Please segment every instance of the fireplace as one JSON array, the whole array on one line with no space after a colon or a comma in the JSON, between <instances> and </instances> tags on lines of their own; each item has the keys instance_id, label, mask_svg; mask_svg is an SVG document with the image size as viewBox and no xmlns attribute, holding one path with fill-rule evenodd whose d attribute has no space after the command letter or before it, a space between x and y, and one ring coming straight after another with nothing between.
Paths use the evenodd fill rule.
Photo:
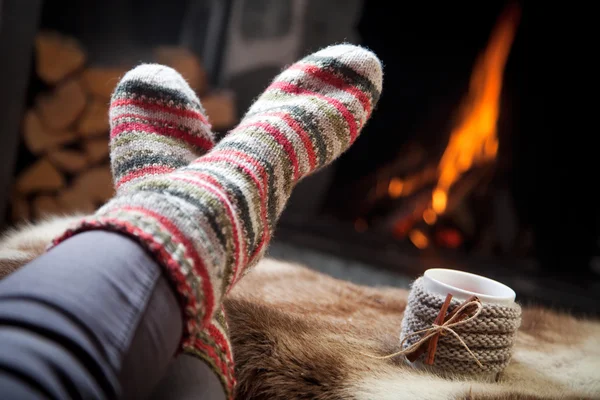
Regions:
<instances>
[{"instance_id":1,"label":"fireplace","mask_svg":"<svg viewBox=\"0 0 600 400\"><path fill-rule=\"evenodd\" d=\"M579 169L561 157L547 111L549 87L539 88L538 70L545 67L543 53L549 33L546 11L528 3L498 1L458 4L405 3L401 13L390 13L381 1L364 2L356 29L362 43L375 51L384 63L384 91L376 111L355 145L334 165L332 175L321 177L328 182L325 195L308 181L300 189L282 222L278 236L297 242L415 276L427 268L445 266L488 275L511 284L524 300L597 312L599 274L592 269L598 257L598 216L593 205L588 205L586 190L573 182L566 171L574 174ZM306 215L305 202L319 211ZM319 206L314 207L314 193L320 193Z\"/></svg>"},{"instance_id":2,"label":"fireplace","mask_svg":"<svg viewBox=\"0 0 600 400\"><path fill-rule=\"evenodd\" d=\"M408 276L417 276L427 268L443 266L484 274L511 284L523 299L593 312L598 301L598 276L591 267L598 256L597 216L578 206L583 195L574 190L553 193L552 202L568 210L560 229L555 229L557 216L548 211L548 187L554 177L547 172L555 160L546 149L544 109L544 99L532 89L546 18L530 4L501 1L437 4L405 3L398 12L391 12L385 1L256 0L86 1L67 0L39 2L29 11L19 0L0 0L0 50L16 55L0 69L0 79L13 75L1 100L7 118L0 136L0 178L9 222L20 202L62 211L90 211L111 193L102 189L90 202L90 185L79 184L79 172L64 172L63 188L40 189L14 197L14 187L20 176L47 153L33 154L23 133L27 113L36 107L36 96L57 89L36 75L35 36L48 30L78 41L86 53L86 64L72 74L80 79L88 69L122 70L142 61L157 61L157 47L181 49L201 63L207 88L200 97L206 102L211 95L227 93L214 112L228 109L220 130L229 128L278 71L304 54L331 43L347 41L363 44L378 53L384 64L384 90L375 114L354 146L334 164L300 183L283 215L274 240L324 251ZM95 170L92 187L104 178L109 164L99 130L64 146L62 154L84 153L88 163L82 171ZM92 141L102 157L89 161ZM86 105L99 93L86 92ZM118 73L99 86L118 80ZM80 125L79 118L69 126Z\"/></svg>"}]
</instances>

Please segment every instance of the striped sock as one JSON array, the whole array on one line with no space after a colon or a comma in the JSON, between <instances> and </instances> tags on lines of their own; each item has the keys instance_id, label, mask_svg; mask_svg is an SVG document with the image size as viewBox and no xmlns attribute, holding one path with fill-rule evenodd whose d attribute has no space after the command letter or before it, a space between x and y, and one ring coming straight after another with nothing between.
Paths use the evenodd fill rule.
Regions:
<instances>
[{"instance_id":1,"label":"striped sock","mask_svg":"<svg viewBox=\"0 0 600 400\"><path fill-rule=\"evenodd\" d=\"M212 132L207 117L199 99L180 74L171 68L155 64L145 64L137 67L127 73L118 84L112 96L109 115L111 127L110 144L111 164L115 186L120 193L148 178L153 178L171 172L203 155L214 146L215 136ZM207 362L220 378L225 389L229 390L234 384L234 366L224 313L219 309L208 326L203 328L193 346L188 345L184 348L184 352L198 357Z\"/></svg>"},{"instance_id":2,"label":"striped sock","mask_svg":"<svg viewBox=\"0 0 600 400\"><path fill-rule=\"evenodd\" d=\"M79 231L94 229L116 230L135 238L150 251L167 272L178 292L184 306L186 321L183 346L206 350L201 334L203 328L211 325L212 316L219 308L223 296L264 253L275 225L295 184L310 173L330 163L354 142L370 115L379 97L382 83L382 67L374 53L353 45L338 45L326 48L301 60L279 75L249 110L243 121L206 155L169 174L148 177L131 185L125 193L118 195L98 211L95 216L84 220L54 242L58 243Z\"/></svg>"},{"instance_id":3,"label":"striped sock","mask_svg":"<svg viewBox=\"0 0 600 400\"><path fill-rule=\"evenodd\" d=\"M111 166L116 189L121 190L139 180L152 175L165 174L188 164L214 147L214 137L205 112L198 98L182 76L172 68L156 64L143 64L128 72L118 84L112 96L109 115L111 128L110 141Z\"/></svg>"}]
</instances>

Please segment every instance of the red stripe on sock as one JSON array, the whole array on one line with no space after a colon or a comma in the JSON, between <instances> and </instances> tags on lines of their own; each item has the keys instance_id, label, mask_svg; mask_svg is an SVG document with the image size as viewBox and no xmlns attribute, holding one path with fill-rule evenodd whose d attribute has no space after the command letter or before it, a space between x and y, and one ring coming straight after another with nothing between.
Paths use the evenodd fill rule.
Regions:
<instances>
[{"instance_id":1,"label":"red stripe on sock","mask_svg":"<svg viewBox=\"0 0 600 400\"><path fill-rule=\"evenodd\" d=\"M255 184L259 192L259 197L264 197L265 192L263 186L257 176L245 165L239 162L239 160L234 157L228 157L228 152L232 155L238 152L230 151L219 150L208 154L196 160L193 164L201 164L222 161L226 161L238 167L244 171L251 179Z\"/></svg>"},{"instance_id":2,"label":"red stripe on sock","mask_svg":"<svg viewBox=\"0 0 600 400\"><path fill-rule=\"evenodd\" d=\"M122 177L115 185L116 189L117 189L122 185L136 178L141 177L148 175L163 174L171 172L174 170L172 167L164 166L147 166L136 170Z\"/></svg>"},{"instance_id":3,"label":"red stripe on sock","mask_svg":"<svg viewBox=\"0 0 600 400\"><path fill-rule=\"evenodd\" d=\"M266 172L260 163L249 155L239 151L231 149L224 150L220 150L219 154L230 155L236 158L241 158L248 162L259 170L265 188L268 187L268 177ZM256 256L260 252L263 247L271 238L271 229L264 228L261 240L255 250L250 256L250 264L252 264ZM264 227L269 227L266 211L267 209L266 203L267 197L266 191L260 191L259 187L261 200L260 209L261 212L260 217ZM238 276L241 276L239 272L234 278L234 283L238 281ZM233 283L229 289L230 291L233 286Z\"/></svg>"},{"instance_id":4,"label":"red stripe on sock","mask_svg":"<svg viewBox=\"0 0 600 400\"><path fill-rule=\"evenodd\" d=\"M259 182L257 177L244 165L239 163L235 156L240 156L252 159L246 154L231 150L226 151L222 150L215 154L209 154L198 159L197 164L200 164L206 162L225 161L238 166L249 176L256 186L259 192L260 203L259 207L260 211L260 220L263 226L262 233L259 246L261 246L270 239L271 235L267 219L266 202L265 204L266 198L265 192ZM227 291L228 293L241 276L241 269L237 269L233 277L232 282ZM253 260L256 254L256 249L249 257ZM262 178L266 180L266 175ZM241 264L243 269L245 264ZM233 157L228 157L229 154ZM265 182L265 188L267 183Z\"/></svg>"},{"instance_id":5,"label":"red stripe on sock","mask_svg":"<svg viewBox=\"0 0 600 400\"><path fill-rule=\"evenodd\" d=\"M262 180L262 186L259 185L258 188L261 196L266 196L266 192L264 190L265 187L268 187L268 178L267 173L262 165L254 158L248 154L234 149L224 147L214 151L206 156L198 159L192 162L196 164L200 164L205 161L207 156L210 156L219 154L230 155L235 158L239 158L244 160L257 169L258 174L259 173Z\"/></svg>"},{"instance_id":6,"label":"red stripe on sock","mask_svg":"<svg viewBox=\"0 0 600 400\"><path fill-rule=\"evenodd\" d=\"M199 274L202 279L202 288L206 307L203 319L203 325L208 324L213 315L215 301L212 289L212 283L206 266L195 250L193 245L186 236L181 233L177 227L171 221L160 214L142 207L137 207L123 206L118 209L128 210L146 215L158 221L171 235L176 241L182 244L185 249L185 256L193 259L195 271Z\"/></svg>"},{"instance_id":7,"label":"red stripe on sock","mask_svg":"<svg viewBox=\"0 0 600 400\"><path fill-rule=\"evenodd\" d=\"M250 260L247 266L250 265L254 265L255 260L258 255L262 253L261 252L263 248L270 239L270 234L264 234L262 238L256 249L252 255L251 254ZM267 231L267 229L264 230ZM245 267L244 270L246 269Z\"/></svg>"},{"instance_id":8,"label":"red stripe on sock","mask_svg":"<svg viewBox=\"0 0 600 400\"><path fill-rule=\"evenodd\" d=\"M116 126L111 129L110 138L113 139L124 132L139 131L150 134L155 134L168 137L173 137L194 145L206 151L211 150L214 144L208 138L193 135L188 132L175 128L171 127L157 126L150 124L132 122L128 122Z\"/></svg>"},{"instance_id":9,"label":"red stripe on sock","mask_svg":"<svg viewBox=\"0 0 600 400\"><path fill-rule=\"evenodd\" d=\"M231 350L229 346L229 342L228 342L223 334L215 324L211 323L207 328L208 333L219 346L221 350L226 356L229 362L233 363L233 360L231 356Z\"/></svg>"},{"instance_id":10,"label":"red stripe on sock","mask_svg":"<svg viewBox=\"0 0 600 400\"><path fill-rule=\"evenodd\" d=\"M313 96L322 99L337 109L345 119L350 131L350 142L352 143L356 138L358 134L356 123L352 114L341 102L333 98L301 87L297 85L282 81L278 81L271 84L267 89L267 91L275 89L278 89L290 94L307 95Z\"/></svg>"},{"instance_id":11,"label":"red stripe on sock","mask_svg":"<svg viewBox=\"0 0 600 400\"><path fill-rule=\"evenodd\" d=\"M130 113L125 113L123 114L119 114L115 116L111 119L111 122L117 121L121 119L127 118L140 119L145 120L151 122L164 124L167 123L176 123L173 121L168 121L164 119L159 118L155 118L140 114ZM212 128L211 124L207 121L203 120L198 120L208 131ZM191 118L192 120L196 120L198 118ZM116 122L115 125L119 125Z\"/></svg>"},{"instance_id":12,"label":"red stripe on sock","mask_svg":"<svg viewBox=\"0 0 600 400\"><path fill-rule=\"evenodd\" d=\"M316 158L312 143L310 139L309 135L295 119L291 117L288 113L282 112L267 112L260 115L269 116L276 116L282 118L298 135L301 139L307 152L307 155L309 159L309 166L311 171L314 170L316 163Z\"/></svg>"},{"instance_id":13,"label":"red stripe on sock","mask_svg":"<svg viewBox=\"0 0 600 400\"><path fill-rule=\"evenodd\" d=\"M193 110L176 108L177 107L171 107L164 105L133 99L121 99L113 101L110 105L111 108L115 107L132 105L138 107L148 110L155 111L161 111L184 117L197 118L207 124L209 123L206 117L201 113Z\"/></svg>"},{"instance_id":14,"label":"red stripe on sock","mask_svg":"<svg viewBox=\"0 0 600 400\"><path fill-rule=\"evenodd\" d=\"M222 161L228 162L237 166L245 172L255 184L259 192L260 204L259 206L261 223L263 224L261 243L267 241L270 237L269 227L266 214L266 193L264 189L268 184L267 176L262 167L259 163L247 154L233 150L226 149L228 150L220 150L206 155L196 160L193 164L199 164ZM255 167L260 168L259 172L262 175L264 187L261 184L253 172L244 165L239 163L239 157L250 163ZM239 276L241 271L237 270L232 282L233 283L237 282ZM249 257L254 258L256 251ZM234 285L232 284L230 288Z\"/></svg>"},{"instance_id":15,"label":"red stripe on sock","mask_svg":"<svg viewBox=\"0 0 600 400\"><path fill-rule=\"evenodd\" d=\"M314 65L297 63L288 68L291 69L300 70L322 81L327 84L334 86L338 89L350 94L357 98L366 112L370 113L371 109L371 103L369 98L366 94L355 87L347 83L341 78L332 73L327 70Z\"/></svg>"},{"instance_id":16,"label":"red stripe on sock","mask_svg":"<svg viewBox=\"0 0 600 400\"><path fill-rule=\"evenodd\" d=\"M284 149L287 153L292 163L294 171L294 179L297 180L299 176L298 164L298 160L297 155L293 146L289 140L285 136L276 126L269 122L265 121L256 121L258 122L244 123L240 124L235 130L242 130L249 127L258 127L263 129L273 137Z\"/></svg>"},{"instance_id":17,"label":"red stripe on sock","mask_svg":"<svg viewBox=\"0 0 600 400\"><path fill-rule=\"evenodd\" d=\"M202 352L211 359L212 359L216 366L220 371L223 376L228 377L229 373L227 365L222 361L215 351L213 347L205 343L200 339L196 339L193 344L194 348Z\"/></svg>"},{"instance_id":18,"label":"red stripe on sock","mask_svg":"<svg viewBox=\"0 0 600 400\"><path fill-rule=\"evenodd\" d=\"M184 176L173 176L173 179L180 181L184 181L198 187L199 186L208 191L212 194L218 197L225 206L226 211L229 218L232 222L234 241L234 275L238 273L239 266L245 264L245 247L242 240L242 245L241 247L238 237L241 231L237 218L235 218L234 212L229 200L227 197L223 188L218 182L211 177L197 171L188 170L184 173L196 176L200 179L205 179L218 188L222 192L215 191L212 187L201 181L189 179ZM239 256L241 253L241 259Z\"/></svg>"}]
</instances>

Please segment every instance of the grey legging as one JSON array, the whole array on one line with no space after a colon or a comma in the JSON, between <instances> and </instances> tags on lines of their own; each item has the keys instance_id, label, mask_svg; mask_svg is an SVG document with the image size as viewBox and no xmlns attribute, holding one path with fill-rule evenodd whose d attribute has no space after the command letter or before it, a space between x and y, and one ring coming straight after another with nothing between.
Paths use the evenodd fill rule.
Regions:
<instances>
[{"instance_id":1,"label":"grey legging","mask_svg":"<svg viewBox=\"0 0 600 400\"><path fill-rule=\"evenodd\" d=\"M115 233L96 231L76 235L0 282L0 399L139 399L151 397L157 399L225 399L217 377L200 360L187 356L180 356L173 360L182 330L181 310L173 292L158 266L134 241Z\"/></svg>"}]
</instances>

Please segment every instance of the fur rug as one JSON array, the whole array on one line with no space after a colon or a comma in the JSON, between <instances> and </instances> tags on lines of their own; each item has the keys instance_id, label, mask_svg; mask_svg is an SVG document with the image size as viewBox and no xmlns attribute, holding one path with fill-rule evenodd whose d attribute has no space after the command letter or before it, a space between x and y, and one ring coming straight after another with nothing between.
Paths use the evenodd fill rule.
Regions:
<instances>
[{"instance_id":1,"label":"fur rug","mask_svg":"<svg viewBox=\"0 0 600 400\"><path fill-rule=\"evenodd\" d=\"M496 382L442 378L405 364L401 358L379 360L367 357L364 353L383 355L398 350L400 325L407 298L407 291L401 289L364 287L331 278L303 267L265 258L233 291L225 302L237 367L239 399L314 399L318 400L417 399L600 399L600 322L581 320L540 308L525 308L512 362ZM68 221L61 218L13 231L0 244L0 277L42 253L50 238L58 233Z\"/></svg>"}]
</instances>

